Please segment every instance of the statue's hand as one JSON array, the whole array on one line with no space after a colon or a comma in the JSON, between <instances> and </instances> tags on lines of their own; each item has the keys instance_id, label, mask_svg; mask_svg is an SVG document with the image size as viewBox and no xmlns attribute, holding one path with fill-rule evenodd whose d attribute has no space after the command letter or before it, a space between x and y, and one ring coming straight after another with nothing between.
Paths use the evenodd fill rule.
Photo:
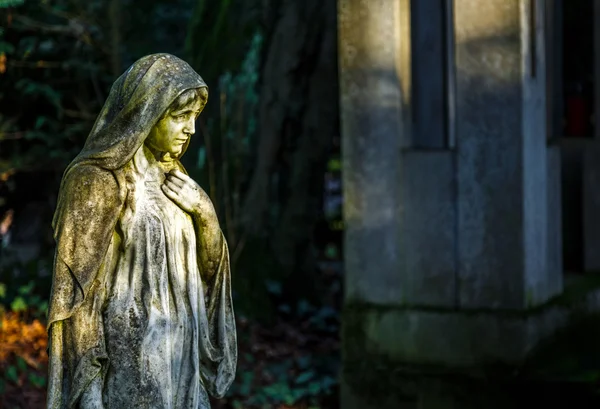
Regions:
<instances>
[{"instance_id":1,"label":"statue's hand","mask_svg":"<svg viewBox=\"0 0 600 409\"><path fill-rule=\"evenodd\" d=\"M162 186L163 192L180 207L187 212L202 219L207 221L216 219L216 213L213 205L207 193L191 178L178 170L173 170L167 176L165 182Z\"/></svg>"}]
</instances>

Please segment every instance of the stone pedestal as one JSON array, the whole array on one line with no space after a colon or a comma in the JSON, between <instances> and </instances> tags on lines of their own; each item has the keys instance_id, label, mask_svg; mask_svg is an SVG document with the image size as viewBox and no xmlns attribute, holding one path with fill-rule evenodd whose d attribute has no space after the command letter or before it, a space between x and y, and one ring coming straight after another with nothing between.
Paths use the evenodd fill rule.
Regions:
<instances>
[{"instance_id":1,"label":"stone pedestal","mask_svg":"<svg viewBox=\"0 0 600 409\"><path fill-rule=\"evenodd\" d=\"M465 369L496 365L517 365L535 345L561 323L546 313L532 318L529 313L540 310L549 299L562 291L560 226L560 159L557 151L547 147L544 63L544 3L513 0L419 0L418 13L411 14L408 0L340 0L340 58L346 240L346 273L343 341L342 408L406 408L411 394L431 396L420 403L439 402L439 396L417 390L397 392L390 370L408 365ZM454 41L435 49L448 54L440 58L414 50L417 44L424 48L427 38L445 39L447 27L454 27ZM413 78L442 77L436 62L452 61L443 67L445 89L441 93ZM445 23L435 27L427 23L425 9L438 6L446 12L434 20ZM423 116L423 101L436 101L426 106L430 116ZM429 118L436 126L424 124Z\"/></svg>"}]
</instances>

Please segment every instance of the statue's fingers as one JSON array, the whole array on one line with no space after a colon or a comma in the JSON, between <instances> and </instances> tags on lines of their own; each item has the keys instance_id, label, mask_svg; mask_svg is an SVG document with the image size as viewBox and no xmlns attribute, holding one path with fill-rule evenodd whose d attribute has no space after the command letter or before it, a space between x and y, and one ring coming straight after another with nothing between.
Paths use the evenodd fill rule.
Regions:
<instances>
[{"instance_id":1,"label":"statue's fingers","mask_svg":"<svg viewBox=\"0 0 600 409\"><path fill-rule=\"evenodd\" d=\"M166 196L173 200L177 200L178 198L178 197L177 193L168 186L165 184L164 183L161 187Z\"/></svg>"},{"instance_id":2,"label":"statue's fingers","mask_svg":"<svg viewBox=\"0 0 600 409\"><path fill-rule=\"evenodd\" d=\"M184 181L170 174L169 174L166 179L167 182L170 182L175 185L181 188L182 187L184 186Z\"/></svg>"},{"instance_id":3,"label":"statue's fingers","mask_svg":"<svg viewBox=\"0 0 600 409\"><path fill-rule=\"evenodd\" d=\"M169 174L176 178L184 182L189 180L190 178L178 169L176 169L172 171Z\"/></svg>"},{"instance_id":4,"label":"statue's fingers","mask_svg":"<svg viewBox=\"0 0 600 409\"><path fill-rule=\"evenodd\" d=\"M177 184L182 182L175 183L177 182L175 182L170 180L166 180L164 184L166 186L173 191L177 193L181 190L182 186L179 184Z\"/></svg>"}]
</instances>

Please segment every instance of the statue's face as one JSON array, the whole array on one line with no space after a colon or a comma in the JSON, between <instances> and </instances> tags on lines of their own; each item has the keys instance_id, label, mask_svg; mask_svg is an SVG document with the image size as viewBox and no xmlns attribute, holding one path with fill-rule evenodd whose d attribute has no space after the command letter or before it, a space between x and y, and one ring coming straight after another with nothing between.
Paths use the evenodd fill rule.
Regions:
<instances>
[{"instance_id":1,"label":"statue's face","mask_svg":"<svg viewBox=\"0 0 600 409\"><path fill-rule=\"evenodd\" d=\"M170 153L172 157L176 157L180 155L189 138L195 133L195 121L205 105L197 98L188 105L180 109L172 111L160 120L152 130L146 140L146 144L157 151Z\"/></svg>"}]
</instances>

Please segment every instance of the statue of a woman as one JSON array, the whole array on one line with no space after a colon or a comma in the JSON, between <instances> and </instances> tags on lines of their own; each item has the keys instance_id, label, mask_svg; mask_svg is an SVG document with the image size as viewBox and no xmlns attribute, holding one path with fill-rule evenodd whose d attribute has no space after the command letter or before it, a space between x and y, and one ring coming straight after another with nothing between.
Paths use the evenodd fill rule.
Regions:
<instances>
[{"instance_id":1,"label":"statue of a woman","mask_svg":"<svg viewBox=\"0 0 600 409\"><path fill-rule=\"evenodd\" d=\"M231 280L228 249L209 196L187 175L179 160L195 131L195 121L207 102L208 90L203 80L186 62L167 54L154 54L138 60L115 83L82 151L67 168L63 177L53 224L57 243L49 315L49 378L47 407L53 409L78 408L134 409L143 408L210 408L208 394L221 398L234 380L237 357L236 332L231 294Z\"/></svg>"}]
</instances>

